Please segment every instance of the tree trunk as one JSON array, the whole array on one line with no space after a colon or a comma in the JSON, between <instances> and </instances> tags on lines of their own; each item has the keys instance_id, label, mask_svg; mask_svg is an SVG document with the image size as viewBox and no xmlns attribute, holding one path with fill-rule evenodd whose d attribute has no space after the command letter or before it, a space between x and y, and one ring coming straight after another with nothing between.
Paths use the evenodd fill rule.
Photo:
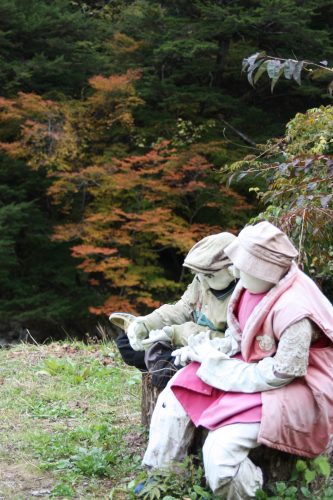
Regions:
<instances>
[{"instance_id":1,"label":"tree trunk","mask_svg":"<svg viewBox=\"0 0 333 500\"><path fill-rule=\"evenodd\" d=\"M264 478L264 483L274 481L285 481L289 480L295 466L296 462L300 457L286 453L262 445L250 452L249 457L254 463L262 469Z\"/></svg>"},{"instance_id":2,"label":"tree trunk","mask_svg":"<svg viewBox=\"0 0 333 500\"><path fill-rule=\"evenodd\" d=\"M147 372L142 374L142 393L141 416L141 421L142 425L148 428L150 424L151 418L158 396L162 390L152 385L151 380L151 374Z\"/></svg>"}]
</instances>

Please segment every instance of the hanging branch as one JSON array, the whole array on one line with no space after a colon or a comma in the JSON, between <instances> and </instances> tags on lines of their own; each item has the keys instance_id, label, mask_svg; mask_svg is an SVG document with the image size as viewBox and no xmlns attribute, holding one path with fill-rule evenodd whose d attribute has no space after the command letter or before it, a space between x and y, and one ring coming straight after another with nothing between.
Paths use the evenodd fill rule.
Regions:
<instances>
[{"instance_id":1,"label":"hanging branch","mask_svg":"<svg viewBox=\"0 0 333 500\"><path fill-rule=\"evenodd\" d=\"M267 74L271 81L271 90L273 91L276 84L282 75L286 79L295 81L301 86L301 74L304 69L304 71L313 72L312 68L319 69L329 74L333 74L333 67L328 67L328 63L325 59L319 63L306 60L286 59L287 58L274 57L267 55L266 52L258 52L244 59L242 66L242 71L247 73L247 77L250 84L254 87L263 74ZM328 92L332 97L333 93L333 79L328 86Z\"/></svg>"}]
</instances>

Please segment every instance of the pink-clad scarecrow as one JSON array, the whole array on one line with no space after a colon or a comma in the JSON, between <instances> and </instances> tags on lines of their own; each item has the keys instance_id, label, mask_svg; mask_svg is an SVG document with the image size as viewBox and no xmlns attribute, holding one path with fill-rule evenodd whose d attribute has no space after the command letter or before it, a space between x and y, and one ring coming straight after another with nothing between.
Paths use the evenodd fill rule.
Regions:
<instances>
[{"instance_id":1,"label":"pink-clad scarecrow","mask_svg":"<svg viewBox=\"0 0 333 500\"><path fill-rule=\"evenodd\" d=\"M158 399L151 422L149 441L143 463L153 469L163 467L182 460L186 454L196 428L200 426L208 430L203 449L203 458L207 482L216 496L232 500L252 498L263 483L262 471L248 457L250 450L262 444L300 456L313 457L325 451L333 431L333 307L311 279L298 268L294 261L298 252L285 234L267 221L243 229L235 240L224 250L239 274L240 280L231 297L227 313L228 329L224 338L211 339L207 331L189 338L188 345L174 352L181 364L189 363L173 377Z\"/></svg>"}]
</instances>

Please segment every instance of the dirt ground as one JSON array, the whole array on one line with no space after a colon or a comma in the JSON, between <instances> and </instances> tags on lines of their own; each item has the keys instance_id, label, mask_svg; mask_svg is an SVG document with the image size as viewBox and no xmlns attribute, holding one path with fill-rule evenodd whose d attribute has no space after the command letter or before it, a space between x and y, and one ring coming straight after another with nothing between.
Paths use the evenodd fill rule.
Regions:
<instances>
[{"instance_id":1,"label":"dirt ground","mask_svg":"<svg viewBox=\"0 0 333 500\"><path fill-rule=\"evenodd\" d=\"M55 480L51 476L47 476L44 471L43 476L40 476L40 471L36 470L32 465L24 463L18 464L9 464L1 460L0 461L0 499L28 499L37 497L42 498L48 498Z\"/></svg>"}]
</instances>

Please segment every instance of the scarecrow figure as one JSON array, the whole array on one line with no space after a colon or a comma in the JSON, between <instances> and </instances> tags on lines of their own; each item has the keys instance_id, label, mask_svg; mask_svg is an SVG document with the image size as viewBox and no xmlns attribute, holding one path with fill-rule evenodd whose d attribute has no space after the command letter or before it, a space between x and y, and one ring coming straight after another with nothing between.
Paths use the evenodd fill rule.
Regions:
<instances>
[{"instance_id":1,"label":"scarecrow figure","mask_svg":"<svg viewBox=\"0 0 333 500\"><path fill-rule=\"evenodd\" d=\"M148 368L152 375L152 384L162 389L178 369L174 364L175 358L171 354L175 347L187 346L188 338L206 330L210 338L219 337L224 333L226 326L228 303L236 284L235 278L229 269L231 264L230 259L224 254L224 248L235 240L235 236L226 232L208 236L194 245L185 259L183 265L191 270L195 275L193 280L181 298L174 304L165 304L148 315L141 317L137 317L124 313L112 313L109 320L122 329L116 341L120 352L125 362L144 371Z\"/></svg>"}]
</instances>

